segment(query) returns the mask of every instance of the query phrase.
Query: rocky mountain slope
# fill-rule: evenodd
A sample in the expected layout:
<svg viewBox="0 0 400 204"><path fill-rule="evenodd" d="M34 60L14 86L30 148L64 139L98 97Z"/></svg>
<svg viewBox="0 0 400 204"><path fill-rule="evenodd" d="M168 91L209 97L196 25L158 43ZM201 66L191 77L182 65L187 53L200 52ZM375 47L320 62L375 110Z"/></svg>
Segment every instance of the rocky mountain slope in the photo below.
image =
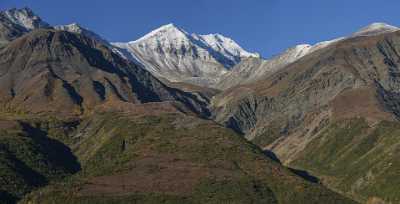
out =
<svg viewBox="0 0 400 204"><path fill-rule="evenodd" d="M215 119L229 127L245 135L248 139L262 147L273 151L284 163L309 170L322 177L325 183L335 189L363 201L370 199L379 199L397 203L400 198L395 186L399 184L398 179L387 182L400 168L390 160L397 158L396 147L400 141L391 136L391 143L383 138L387 131L398 123L398 97L400 33L390 26L377 26L373 24L354 35L330 43L269 75L265 78L256 82L232 88L216 96L213 101ZM374 162L379 158L386 158L381 162ZM354 174L355 169L362 173Z"/></svg>
<svg viewBox="0 0 400 204"><path fill-rule="evenodd" d="M312 45L299 45L295 47L291 48L287 50L283 53L271 59L267 60L260 58L253 58L255 57L248 58L242 61L231 69L231 71L226 73L220 78L216 87L223 90L242 84L250 83L267 77L268 75L273 73L293 62L299 59L310 52L312 49Z"/></svg>
<svg viewBox="0 0 400 204"><path fill-rule="evenodd" d="M393 32L398 31L400 30L400 29L394 26L389 25L384 23L374 23L372 24L367 26L358 31L352 35L353 37L356 36L371 36L376 35Z"/></svg>
<svg viewBox="0 0 400 204"><path fill-rule="evenodd" d="M39 28L48 28L51 26L45 22L38 16L34 14L32 10L28 8L16 9L9 9L11 10L0 11L0 44L4 44L32 30Z"/></svg>
<svg viewBox="0 0 400 204"><path fill-rule="evenodd" d="M54 26L54 29L64 31L85 35L87 37L94 39L103 44L109 47L111 47L111 44L106 40L102 37L94 32L88 29L83 27L77 23L71 23L73 24L64 25L60 25Z"/></svg>
<svg viewBox="0 0 400 204"><path fill-rule="evenodd" d="M113 43L113 45L120 48L127 58L142 63L144 67L158 77L166 79L173 82L188 82L194 84L212 87L221 75L227 72L231 67L240 62L243 58L252 57L257 57L259 55L247 52L232 40L219 34L205 35L190 34L172 24L168 24L157 29L151 32L138 40L127 43Z"/></svg>
<svg viewBox="0 0 400 204"><path fill-rule="evenodd" d="M63 31L47 30L36 30L12 42L6 47L0 51L0 90L2 108L7 110L40 113L48 113L55 112L70 115L79 115L91 111L97 106L106 104L111 105L121 103L130 103L135 104L148 102L173 101L179 101L193 111L206 113L203 102L194 95L168 87L141 68L125 60L113 52L107 47L95 40L85 36Z"/></svg>
<svg viewBox="0 0 400 204"><path fill-rule="evenodd" d="M231 71L226 73L219 79L217 84L215 87L219 89L224 90L240 85L250 84L266 78L271 75L283 68L311 53L315 52L328 46L339 41L343 40L345 38L339 38L328 41L320 42L314 45L304 44L297 45L284 51L284 52L279 54L275 56L270 59L254 58L248 58L244 60L231 69ZM378 29L380 28L363 28L366 30L371 30Z"/></svg>

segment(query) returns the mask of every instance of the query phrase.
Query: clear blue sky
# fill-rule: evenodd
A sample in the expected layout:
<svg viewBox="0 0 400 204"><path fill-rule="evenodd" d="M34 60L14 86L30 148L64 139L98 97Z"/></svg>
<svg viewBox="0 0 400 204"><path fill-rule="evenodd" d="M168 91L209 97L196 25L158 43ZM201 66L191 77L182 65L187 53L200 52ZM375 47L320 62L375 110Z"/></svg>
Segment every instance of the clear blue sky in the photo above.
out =
<svg viewBox="0 0 400 204"><path fill-rule="evenodd" d="M27 6L31 8L45 20L51 24L64 24L76 22L98 33L110 41L128 41L136 39L155 28L171 22L191 33L205 34L210 33L220 33L232 38L246 49L261 53L265 58L276 54L287 48L300 43L314 43L346 35L360 28L373 22L384 22L400 27L400 0L394 0L247 0L0 0L0 9Z"/></svg>

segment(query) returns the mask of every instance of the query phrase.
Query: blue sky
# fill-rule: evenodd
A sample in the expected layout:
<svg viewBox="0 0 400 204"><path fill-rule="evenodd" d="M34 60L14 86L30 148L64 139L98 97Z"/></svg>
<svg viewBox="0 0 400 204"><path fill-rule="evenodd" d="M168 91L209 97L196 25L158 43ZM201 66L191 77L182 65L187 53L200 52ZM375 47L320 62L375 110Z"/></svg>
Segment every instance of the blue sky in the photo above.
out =
<svg viewBox="0 0 400 204"><path fill-rule="evenodd" d="M128 41L136 39L163 24L173 23L191 33L205 34L210 33L220 33L232 38L249 51L256 51L265 57L269 57L297 44L306 43L310 44L350 34L362 27L374 22L384 22L400 27L400 0L304 0L174 0L70 0L66 1L46 0L0 0L0 9L27 6L31 8L45 20L51 24L64 24L76 22L98 33L110 41Z"/></svg>

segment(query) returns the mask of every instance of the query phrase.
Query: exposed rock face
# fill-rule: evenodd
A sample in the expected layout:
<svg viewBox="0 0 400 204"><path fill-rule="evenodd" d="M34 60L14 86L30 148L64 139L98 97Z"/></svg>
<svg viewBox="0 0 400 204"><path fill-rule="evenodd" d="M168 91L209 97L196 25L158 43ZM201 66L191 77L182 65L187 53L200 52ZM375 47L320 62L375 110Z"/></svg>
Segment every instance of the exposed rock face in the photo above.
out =
<svg viewBox="0 0 400 204"><path fill-rule="evenodd" d="M8 19L15 24L19 25L27 30L32 30L40 28L50 28L51 26L47 23L45 22L30 9L25 7L26 8L18 9L12 9L4 11L1 12L1 15Z"/></svg>
<svg viewBox="0 0 400 204"><path fill-rule="evenodd" d="M71 24L54 26L54 29L64 31L85 35L87 37L94 39L103 44L109 47L111 47L111 44L106 40L105 39L94 32L88 29L83 27L77 23L73 23Z"/></svg>
<svg viewBox="0 0 400 204"><path fill-rule="evenodd" d="M35 29L42 28L50 28L50 25L43 21L40 17L33 13L33 11L28 8L14 9L16 8L0 12L0 44L4 44L19 37L28 32Z"/></svg>
<svg viewBox="0 0 400 204"><path fill-rule="evenodd" d="M4 44L20 36L21 36L27 32L25 28L14 23L7 18L3 15L0 14L0 44Z"/></svg>

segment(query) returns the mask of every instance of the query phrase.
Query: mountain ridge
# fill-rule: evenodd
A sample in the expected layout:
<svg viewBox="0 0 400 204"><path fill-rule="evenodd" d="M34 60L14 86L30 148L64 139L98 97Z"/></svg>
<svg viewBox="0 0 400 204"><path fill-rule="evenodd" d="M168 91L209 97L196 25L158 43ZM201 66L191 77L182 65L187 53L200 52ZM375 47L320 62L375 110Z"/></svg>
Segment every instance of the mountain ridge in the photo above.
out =
<svg viewBox="0 0 400 204"><path fill-rule="evenodd" d="M83 27L77 23L70 23L72 24L64 25L60 25L54 26L54 29L59 30L82 34L88 37L94 38L95 39L107 46L111 46L109 42L99 35L92 31L88 29Z"/></svg>
<svg viewBox="0 0 400 204"><path fill-rule="evenodd" d="M191 34L177 27L173 24L168 24L154 30L137 40L126 43L111 43L115 46L124 50L124 53L129 53L128 58L141 62L146 68L154 74L160 77L164 77L170 81L189 82L199 85L212 86L217 81L219 76L228 71L231 67L242 59L251 56L258 57L259 55L249 53L245 51L231 39L217 35L203 35Z"/></svg>
<svg viewBox="0 0 400 204"><path fill-rule="evenodd" d="M31 30L39 28L50 28L51 26L47 23L45 22L29 8L27 7L23 7L25 8L17 9L15 8L0 12L2 13L0 14L5 16L14 23L19 25L23 27L28 30Z"/></svg>

